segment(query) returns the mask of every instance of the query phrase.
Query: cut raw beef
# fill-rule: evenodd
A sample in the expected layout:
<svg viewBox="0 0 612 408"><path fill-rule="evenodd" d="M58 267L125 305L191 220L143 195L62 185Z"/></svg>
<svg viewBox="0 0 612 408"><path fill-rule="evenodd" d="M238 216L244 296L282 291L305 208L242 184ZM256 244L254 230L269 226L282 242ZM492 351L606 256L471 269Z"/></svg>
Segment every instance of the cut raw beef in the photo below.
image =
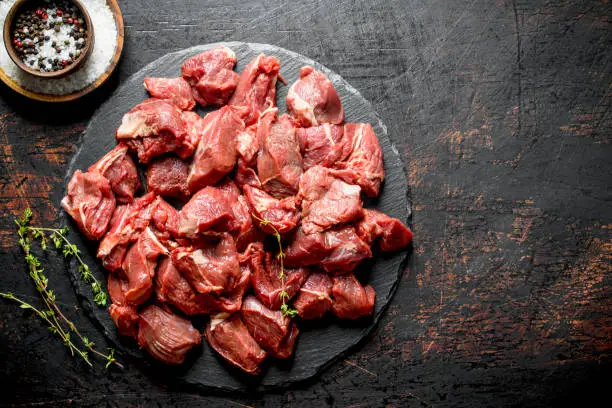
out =
<svg viewBox="0 0 612 408"><path fill-rule="evenodd" d="M202 240L195 242L189 247L178 247L172 251L172 261L194 289L200 293L208 293L219 295L226 293L231 293L238 283L241 276L241 271L234 239L228 234L224 234L217 244Z"/></svg>
<svg viewBox="0 0 612 408"><path fill-rule="evenodd" d="M240 111L246 125L250 125L256 122L261 112L269 108L276 106L276 83L280 68L280 63L275 57L267 56L261 54L255 58L245 67L240 76L238 84L229 104L237 107Z"/></svg>
<svg viewBox="0 0 612 408"><path fill-rule="evenodd" d="M129 148L125 145L121 143L104 156L96 163L88 168L88 172L96 172L102 175L108 180L115 195L117 203L128 203L133 201L135 192L142 188L137 169L131 157L127 153Z"/></svg>
<svg viewBox="0 0 612 408"><path fill-rule="evenodd" d="M286 358L290 356L293 350L293 345L298 333L291 333L293 330L297 330L294 323L289 318L284 316L280 310L272 310L268 308L252 295L245 297L243 302L241 311L242 319L250 334L261 347L276 357L282 358ZM285 341L290 333L292 334L288 342Z"/></svg>
<svg viewBox="0 0 612 408"><path fill-rule="evenodd" d="M136 240L138 236L148 225L156 205L155 200L155 195L152 193L148 193L143 196L135 199L132 203L126 205L118 206L111 218L109 230L101 241L97 253L97 257L104 260L118 247L124 246ZM113 258L117 258L117 254L113 254Z"/></svg>
<svg viewBox="0 0 612 408"><path fill-rule="evenodd" d="M127 280L116 273L108 273L107 287L112 303L109 309L110 315L120 334L136 338L138 330L138 317L137 307L128 303L124 295L128 290L128 284Z"/></svg>
<svg viewBox="0 0 612 408"><path fill-rule="evenodd" d="M206 329L205 335L211 347L227 361L248 374L258 375L260 371L260 365L266 357L266 353L257 343L249 333L246 327L240 318L240 314L236 313L230 316L228 313L221 313L211 318Z"/></svg>
<svg viewBox="0 0 612 408"><path fill-rule="evenodd" d="M195 101L192 95L192 90L188 82L181 77L175 78L165 78L147 77L144 81L144 86L151 96L155 98L166 100L182 110L192 110L195 106Z"/></svg>
<svg viewBox="0 0 612 408"><path fill-rule="evenodd" d="M245 131L239 133L237 137L237 142L236 149L238 153L242 158L245 164L252 166L256 164L257 155L261 148L263 141L267 138L270 131L270 128L276 117L278 110L277 108L270 108L261 113L256 123L246 128Z"/></svg>
<svg viewBox="0 0 612 408"><path fill-rule="evenodd" d="M124 141L129 147L137 152L139 160L144 163L148 163L152 158L175 150L181 145L186 133L185 125L182 119L181 110L165 100L151 98L137 105L123 116L121 124L117 130L116 137L118 141Z"/></svg>
<svg viewBox="0 0 612 408"><path fill-rule="evenodd" d="M237 162L237 168L234 176L234 180L242 189L245 185L249 185L261 189L262 187L261 183L254 169L248 166L242 158L239 158Z"/></svg>
<svg viewBox="0 0 612 408"><path fill-rule="evenodd" d="M342 319L355 319L363 316L367 316L372 314L375 301L375 290L369 285L363 287L352 273L347 275L335 276L333 279L332 295L333 299L332 310L335 316Z"/></svg>
<svg viewBox="0 0 612 408"><path fill-rule="evenodd" d="M383 154L380 144L371 125L363 124L345 124L344 129L344 134L346 139L351 141L351 152L347 160L336 164L335 168L339 170L335 174L350 183L359 185L362 189L364 193L370 197L374 197L378 196L381 184L384 179Z"/></svg>
<svg viewBox="0 0 612 408"><path fill-rule="evenodd" d="M239 78L237 74L232 70L236 62L236 56L232 50L224 46L219 46L211 50L195 55L184 62L182 66L182 76L193 86L193 95L200 104L204 106L211 104L216 105L221 105L226 103L234 92L238 83Z"/></svg>
<svg viewBox="0 0 612 408"><path fill-rule="evenodd" d="M155 208L152 215L150 227L160 241L167 247L172 247L177 244L171 239L179 237L178 231L179 221L179 215L177 210L170 204L159 197L157 197L155 201Z"/></svg>
<svg viewBox="0 0 612 408"><path fill-rule="evenodd" d="M295 118L297 123L303 127L316 126L323 123L341 124L344 119L344 113L342 105L337 93L330 80L322 73L309 66L305 66L300 69L300 79L293 84L289 89L286 100L288 109Z"/></svg>
<svg viewBox="0 0 612 408"><path fill-rule="evenodd" d="M182 118L185 128L185 136L180 145L176 148L175 152L181 159L186 159L193 155L201 139L204 129L204 119L194 111L184 111L182 114Z"/></svg>
<svg viewBox="0 0 612 408"><path fill-rule="evenodd" d="M283 115L278 118L278 121L271 125L269 131L263 130L264 134L262 135L263 145L257 159L257 173L264 189L270 194L276 198L283 198L297 193L299 180L302 174L302 160L295 132L295 127L291 119L288 115Z"/></svg>
<svg viewBox="0 0 612 408"><path fill-rule="evenodd" d="M344 126L325 123L319 126L306 128L297 128L296 133L303 159L303 167L305 171L316 165L327 167L331 167L337 162L345 160L349 155L351 151L351 143L344 136Z"/></svg>
<svg viewBox="0 0 612 408"><path fill-rule="evenodd" d="M146 178L148 190L153 192L161 196L167 197L186 198L191 194L187 185L187 179L189 171L189 164L175 156L169 155L153 160L148 166L146 170Z"/></svg>
<svg viewBox="0 0 612 408"><path fill-rule="evenodd" d="M332 306L332 300L330 296L332 291L333 281L327 274L319 272L315 272L310 274L308 278L300 289L296 298L293 303L294 308L298 311L299 316L303 319L314 319L322 317Z"/></svg>
<svg viewBox="0 0 612 408"><path fill-rule="evenodd" d="M244 124L236 114L235 110L230 107L226 106L208 114L204 119L202 136L194 156L188 179L189 189L194 192L206 186L215 184L219 181L235 167L237 155L236 150L236 135L244 129Z"/></svg>
<svg viewBox="0 0 612 408"><path fill-rule="evenodd" d="M201 335L193 326L190 321L169 312L155 305L150 305L143 310L140 314L138 337L138 344L143 348L147 350L151 356L167 364L181 364L185 359L187 352L195 346L201 344Z"/></svg>
<svg viewBox="0 0 612 408"><path fill-rule="evenodd" d="M222 191L232 208L235 227L232 234L236 240L236 244L238 251L242 251L252 242L264 240L264 235L261 230L254 225L246 197L242 195L239 188L232 180L228 178L221 183L217 185L217 188Z"/></svg>
<svg viewBox="0 0 612 408"><path fill-rule="evenodd" d="M218 188L209 186L199 191L184 205L179 214L179 235L190 238L196 238L201 234L209 232L225 232L234 230L237 226L233 208L225 193Z"/></svg>
<svg viewBox="0 0 612 408"><path fill-rule="evenodd" d="M301 227L297 229L285 252L285 265L291 267L314 265L318 264L328 272L342 273L351 272L362 260L372 256L370 247L357 236L354 227L349 226L332 229L323 232L306 235Z"/></svg>
<svg viewBox="0 0 612 408"><path fill-rule="evenodd" d="M79 227L80 230L90 239L95 240L99 239L103 236L107 229L116 205L115 197L112 191L111 186L108 180L100 174L92 172L83 173L79 170L76 170L68 185L68 191L66 196L62 199L61 204L65 211L72 217Z"/></svg>
<svg viewBox="0 0 612 408"><path fill-rule="evenodd" d="M240 309L242 302L242 298L250 283L250 271L243 272L238 283L232 292L229 297L198 293L190 286L188 282L173 264L170 258L165 258L159 263L155 280L155 292L159 301L173 305L187 315L207 314L215 312L227 312L232 313Z"/></svg>
<svg viewBox="0 0 612 408"><path fill-rule="evenodd" d="M161 244L153 232L150 228L146 228L135 243L128 250L123 261L122 267L128 282L128 289L125 293L126 301L131 304L137 305L142 303L149 298L152 290L152 279L155 274L155 270L158 256L164 254L168 254L168 249Z"/></svg>
<svg viewBox="0 0 612 408"><path fill-rule="evenodd" d="M289 327L289 332L282 341L274 352L274 356L281 359L285 359L290 357L293 353L295 342L299 333L299 331L296 323L292 322Z"/></svg>
<svg viewBox="0 0 612 408"><path fill-rule="evenodd" d="M301 202L302 212L302 227L305 234L310 234L323 231L332 227L351 222L362 217L363 210L360 198L361 188L334 177L329 169L319 166L314 166L304 173L300 181L298 198Z"/></svg>
<svg viewBox="0 0 612 408"><path fill-rule="evenodd" d="M265 268L258 265L254 268L251 278L254 291L258 299L271 309L277 310L281 308L282 302L280 295L283 289L281 280L279 277L280 271L280 265L276 257L269 253L265 253ZM283 268L286 275L285 282L285 291L288 295L287 301L294 297L308 276L309 270L305 268Z"/></svg>
<svg viewBox="0 0 612 408"><path fill-rule="evenodd" d="M361 239L369 245L373 245L378 238L378 245L381 250L389 252L396 251L409 245L412 239L412 231L400 221L378 211L371 209L364 209L364 214L363 218L357 225L357 233Z"/></svg>
<svg viewBox="0 0 612 408"><path fill-rule="evenodd" d="M256 221L257 226L268 234L275 234L273 227L280 233L283 234L294 229L300 220L300 214L297 208L296 196L292 196L279 200L271 196L264 191L246 184L243 188L247 202L253 214L261 220L267 220L270 225L263 225L260 221Z"/></svg>

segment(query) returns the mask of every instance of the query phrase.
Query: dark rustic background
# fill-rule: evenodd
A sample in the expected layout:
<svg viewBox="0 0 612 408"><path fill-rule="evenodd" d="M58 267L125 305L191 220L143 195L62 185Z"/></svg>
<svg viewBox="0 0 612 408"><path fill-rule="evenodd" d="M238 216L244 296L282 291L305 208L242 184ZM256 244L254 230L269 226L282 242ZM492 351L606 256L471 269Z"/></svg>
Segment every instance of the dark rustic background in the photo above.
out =
<svg viewBox="0 0 612 408"><path fill-rule="evenodd" d="M5 87L0 88L0 200L3 210L0 222L0 288L35 300L35 293L16 243L12 217L30 205L37 223L53 224L58 216L58 203L49 201L50 193L64 188L63 177L79 136L93 112L123 80L149 62L169 52L200 43L235 40L274 44L314 58L340 74L374 104L406 163L414 207L415 251L395 298L376 331L358 349L311 382L289 390L263 395L213 395L162 383L129 361L126 371L89 369L72 357L38 320L28 316L14 305L0 301L0 404L11 406L202 406L304 407L577 406L589 406L600 397L609 397L612 343L611 263L612 259L612 120L611 3L607 0L562 0L298 1L156 1L122 1L126 30L126 49L118 72L103 89L77 103L53 106L26 101ZM49 270L51 283L70 315L101 347L105 341L82 311L62 267Z"/></svg>

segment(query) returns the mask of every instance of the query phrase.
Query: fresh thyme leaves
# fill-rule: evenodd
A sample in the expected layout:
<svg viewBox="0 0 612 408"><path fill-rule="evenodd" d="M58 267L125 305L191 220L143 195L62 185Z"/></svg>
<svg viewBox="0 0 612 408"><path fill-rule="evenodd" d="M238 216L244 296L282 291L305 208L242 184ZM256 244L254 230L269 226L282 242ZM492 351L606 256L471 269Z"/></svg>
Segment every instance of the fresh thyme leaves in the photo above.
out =
<svg viewBox="0 0 612 408"><path fill-rule="evenodd" d="M107 369L111 364L123 367L115 358L113 349L109 349L109 353L105 354L95 349L95 344L86 337L81 334L72 321L65 316L56 304L56 297L53 291L48 288L48 279L44 274L44 270L39 259L31 252L31 241L30 236L35 239L39 239L43 250L47 248L48 240L52 241L57 249L62 249L65 257L74 256L80 264L89 275L92 286L97 283L99 293L103 294L95 301L100 305L106 304L106 295L80 257L78 248L66 239L67 229L57 229L34 227L28 226L32 215L31 209L27 208L19 219L15 220L18 227L19 243L24 251L29 273L44 304L44 308L39 308L9 293L0 292L0 297L16 302L23 309L29 309L46 323L52 333L58 336L69 349L72 355L79 355L88 365L93 366L88 356L90 352L106 360ZM72 332L83 346L77 345L71 336Z"/></svg>
<svg viewBox="0 0 612 408"><path fill-rule="evenodd" d="M277 256L280 266L280 271L278 276L281 281L281 291L279 294L282 304L280 309L283 315L290 318L294 318L298 314L297 310L290 307L287 303L289 299L289 295L286 289L286 275L284 269L284 259L286 255L283 250L281 236L279 232L269 220L260 218L252 213L253 218L257 220L262 227L268 226L274 231L274 235L278 242L279 252Z"/></svg>
<svg viewBox="0 0 612 408"><path fill-rule="evenodd" d="M94 297L94 301L98 306L103 307L107 305L107 294L103 291L99 282L93 275L89 267L83 260L80 255L80 251L76 245L71 243L67 238L68 230L68 226L61 229L28 226L32 214L31 210L27 208L20 219L16 220L18 227L18 233L20 237L20 244L26 244L29 252L30 244L28 233L35 239L40 239L41 249L46 250L49 238L53 243L57 251L61 251L63 255L66 259L73 257L76 261L78 265L78 270L83 281L90 284Z"/></svg>

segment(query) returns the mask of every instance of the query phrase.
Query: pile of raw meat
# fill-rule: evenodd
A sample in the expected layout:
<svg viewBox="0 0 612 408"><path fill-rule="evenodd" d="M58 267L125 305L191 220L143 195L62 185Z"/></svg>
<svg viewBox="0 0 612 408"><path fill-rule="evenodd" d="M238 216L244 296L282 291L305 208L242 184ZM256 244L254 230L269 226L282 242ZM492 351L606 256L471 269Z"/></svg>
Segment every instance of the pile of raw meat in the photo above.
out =
<svg viewBox="0 0 612 408"><path fill-rule="evenodd" d="M189 350L201 342L202 335L191 323L189 316L210 315L204 334L211 347L230 363L248 373L257 374L266 355L284 359L291 355L299 332L296 322L302 319L317 319L329 312L341 319L354 319L372 314L375 301L375 289L361 284L352 272L363 259L372 257L372 247L391 252L408 246L412 232L398 220L362 206L361 196L376 197L384 178L382 151L371 124L344 123L344 111L336 91L327 77L309 66L301 68L299 80L290 87L286 101L290 114L277 115L276 86L281 63L273 56L258 55L239 75L233 71L236 55L227 47L218 47L184 61L181 78L146 78L144 85L152 97L127 111L115 135L119 144L85 172L75 171L62 205L90 240L100 240L97 256L108 271L108 290L113 303L108 310L120 333L132 337L155 358L167 363L183 363ZM279 244L271 235L278 231L283 238L285 280L280 280ZM143 188L132 153L145 168L146 193L136 196ZM203 117L192 111L196 104L221 106ZM280 311L286 291L285 301L298 312L295 319ZM179 211L165 199L183 206Z"/></svg>

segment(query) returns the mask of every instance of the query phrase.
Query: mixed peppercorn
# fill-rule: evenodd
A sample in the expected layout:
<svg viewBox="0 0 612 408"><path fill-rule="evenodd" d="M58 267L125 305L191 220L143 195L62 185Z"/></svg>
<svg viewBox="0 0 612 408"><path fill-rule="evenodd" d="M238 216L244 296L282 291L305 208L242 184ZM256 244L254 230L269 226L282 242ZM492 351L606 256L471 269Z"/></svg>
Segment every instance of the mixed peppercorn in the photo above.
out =
<svg viewBox="0 0 612 408"><path fill-rule="evenodd" d="M88 38L88 28L80 11L71 1L40 1L37 7L28 6L20 11L16 16L12 31L12 40L14 48L22 61L31 69L42 72L52 72L62 69L71 64L80 56Z"/></svg>

